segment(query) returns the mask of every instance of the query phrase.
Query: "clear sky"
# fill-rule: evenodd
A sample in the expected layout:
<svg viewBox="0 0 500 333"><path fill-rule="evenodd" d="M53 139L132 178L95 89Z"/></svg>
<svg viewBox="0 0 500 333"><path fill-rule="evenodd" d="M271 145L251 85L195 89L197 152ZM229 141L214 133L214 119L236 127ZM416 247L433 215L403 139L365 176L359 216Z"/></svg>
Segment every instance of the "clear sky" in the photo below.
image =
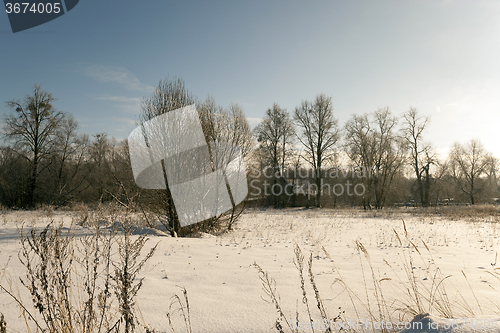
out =
<svg viewBox="0 0 500 333"><path fill-rule="evenodd" d="M126 138L134 128L140 111L140 99L149 94L161 78L181 76L192 93L203 100L210 93L219 104L240 103L253 126L275 102L291 111L305 99L312 100L319 92L332 96L335 114L342 126L353 113L360 114L387 106L398 115L412 106L432 118L426 137L442 153L455 141L464 142L472 138L480 139L487 149L500 158L500 1L469 0L369 1L346 0L328 1L274 1L246 0L231 1L107 0L82 0L73 10L57 19L29 30L12 34L6 12L0 14L0 114L7 112L4 101L21 98L38 82L58 99L55 105L59 110L70 112L79 120L81 131L90 134L105 132L119 139Z"/></svg>

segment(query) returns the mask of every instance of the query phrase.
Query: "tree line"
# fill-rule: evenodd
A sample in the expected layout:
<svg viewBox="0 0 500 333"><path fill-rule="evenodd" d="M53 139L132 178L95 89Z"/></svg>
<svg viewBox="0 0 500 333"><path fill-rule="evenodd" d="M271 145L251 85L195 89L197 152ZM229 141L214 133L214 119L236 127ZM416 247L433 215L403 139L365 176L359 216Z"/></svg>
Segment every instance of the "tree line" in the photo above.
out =
<svg viewBox="0 0 500 333"><path fill-rule="evenodd" d="M354 113L341 128L334 115L331 97L319 93L313 101L304 101L290 113L276 103L267 110L261 122L254 130L258 145L255 151L258 170L270 170L270 172L254 172L254 177L259 179L252 188L257 189L260 184L261 190L255 193L263 194L266 203L278 207L297 204L297 197L301 197L303 205L328 206L345 205L379 209L387 205L412 206L424 206L459 203L468 204L498 202L499 186L496 176L499 165L498 159L486 151L483 145L477 140L464 143L457 142L452 146L448 156L439 156L433 146L425 139L430 118L421 114L413 107L398 116L387 107L359 115ZM354 193L357 186L363 189ZM267 191L262 189L263 185L267 186Z"/></svg>
<svg viewBox="0 0 500 333"><path fill-rule="evenodd" d="M432 144L425 140L430 119L413 108L397 116L387 106L365 114L354 115L341 127L334 114L331 97L321 93L312 101L305 100L291 112L274 103L266 112L260 123L252 130L240 105L219 106L211 96L201 102L189 92L181 78L166 78L160 82L151 96L143 97L139 125L157 116L195 103L207 142L228 142L240 147L247 166L250 203L280 207L296 205L329 206L345 205L381 208L388 205L413 203L424 206L455 203L488 203L500 196L496 174L499 166L498 159L486 151L481 143L475 140L465 143L455 142L447 157L439 156ZM0 203L7 207L30 208L43 204L62 206L75 202L92 203L114 201L126 207L138 207L157 213L171 231L179 232L172 197L168 190L144 190L137 187L134 182L126 140L118 141L103 133L90 136L80 133L77 120L69 113L57 110L53 95L36 84L30 93L21 99L8 101L4 117L3 144L0 149ZM208 226L220 223L232 223L242 209L210 221ZM363 189L363 193L339 195L339 184ZM257 196L252 190L261 189ZM284 188L292 191L277 191Z"/></svg>

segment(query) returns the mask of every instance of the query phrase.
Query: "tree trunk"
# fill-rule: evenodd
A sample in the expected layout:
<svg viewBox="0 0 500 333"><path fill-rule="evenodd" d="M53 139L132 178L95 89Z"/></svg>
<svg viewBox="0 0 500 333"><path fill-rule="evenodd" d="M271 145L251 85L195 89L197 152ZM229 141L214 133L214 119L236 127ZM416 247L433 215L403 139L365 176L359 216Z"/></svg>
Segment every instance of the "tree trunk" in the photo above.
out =
<svg viewBox="0 0 500 333"><path fill-rule="evenodd" d="M162 160L162 165L164 177L166 188L165 192L167 199L167 214L169 221L170 232L172 237L177 237L180 233L181 228L177 212L176 211L175 206L171 192L169 188L166 172L164 160Z"/></svg>
<svg viewBox="0 0 500 333"><path fill-rule="evenodd" d="M34 198L36 187L36 183L38 164L38 154L39 153L35 152L33 163L33 168L31 176L29 181L27 197L27 205L30 209L34 207Z"/></svg>
<svg viewBox="0 0 500 333"><path fill-rule="evenodd" d="M417 168L416 170L417 182L419 193L420 201L422 205L422 206L426 206L425 192L423 186L422 178L421 174Z"/></svg>
<svg viewBox="0 0 500 333"><path fill-rule="evenodd" d="M321 172L319 168L316 173L316 177L315 181L317 189L316 200L315 204L319 209L321 206Z"/></svg>
<svg viewBox="0 0 500 333"><path fill-rule="evenodd" d="M429 169L430 165L428 163L425 169L425 184L424 199L423 206L425 207L430 206L430 176Z"/></svg>

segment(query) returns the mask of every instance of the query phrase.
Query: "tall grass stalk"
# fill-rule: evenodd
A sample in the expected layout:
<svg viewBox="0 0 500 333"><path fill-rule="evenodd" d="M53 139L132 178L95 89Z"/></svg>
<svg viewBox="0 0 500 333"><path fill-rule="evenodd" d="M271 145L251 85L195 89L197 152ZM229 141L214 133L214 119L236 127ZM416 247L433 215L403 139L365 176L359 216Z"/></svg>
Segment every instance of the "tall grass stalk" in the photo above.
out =
<svg viewBox="0 0 500 333"><path fill-rule="evenodd" d="M287 331L294 332L302 331L297 325L291 325L293 320L299 324L301 314L306 315L311 327L306 329L316 332L317 329L327 332L332 332L331 325L337 321L341 320L343 312L341 307L339 307L339 314L336 316L329 315L322 298L321 293L316 283L313 268L313 257L311 252L307 261L306 261L301 249L296 243L293 251L295 252L294 264L299 274L301 297L303 308L302 312L297 304L294 319L287 317L281 304L281 299L277 291L276 282L261 266L254 262L253 266L257 269L266 296L263 300L274 305L278 315L274 327L279 333ZM307 295L311 292L311 288L314 295L315 306Z"/></svg>

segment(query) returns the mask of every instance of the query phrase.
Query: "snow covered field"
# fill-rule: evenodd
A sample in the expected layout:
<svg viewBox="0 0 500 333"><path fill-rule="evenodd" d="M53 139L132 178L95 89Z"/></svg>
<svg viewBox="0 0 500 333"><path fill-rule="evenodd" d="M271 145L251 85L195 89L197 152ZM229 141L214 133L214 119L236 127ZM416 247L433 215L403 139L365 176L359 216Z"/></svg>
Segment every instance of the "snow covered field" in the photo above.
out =
<svg viewBox="0 0 500 333"><path fill-rule="evenodd" d="M299 273L294 263L296 245L300 248L305 258L304 281L313 321L318 322L322 320L307 270L307 262L312 252L312 270L315 282L329 318L334 319L342 311L340 322L389 320L404 323L413 320L412 309L428 311L437 319L450 316L463 321L470 318L496 324L492 319L500 317L500 280L497 276L500 227L492 221L477 221L453 220L432 216L411 215L404 209L391 214L348 210L309 209L265 210L249 209L242 217L234 231L218 236L203 235L198 238L173 238L156 232L145 245L144 252L159 242L158 248L139 275L145 278L137 299L143 321L160 332L170 332L167 315L174 294L182 295L181 287L186 288L189 301L192 332L273 332L278 313L266 294L255 262L275 280L281 307L291 326L303 325L305 329L310 322L304 302ZM26 272L17 255L20 247L18 227L23 223L44 227L50 220L43 212L5 212L0 218L0 283L11 288L20 294L26 304L31 304L29 294L18 280ZM0 310L4 315L11 332L26 332L24 321L16 304L6 293L0 292ZM52 219L71 225L73 213L56 212ZM187 331L178 312L172 312L176 332ZM76 227L77 231L85 232L85 228ZM293 321L299 311L299 322ZM367 327L358 327L358 332Z"/></svg>

